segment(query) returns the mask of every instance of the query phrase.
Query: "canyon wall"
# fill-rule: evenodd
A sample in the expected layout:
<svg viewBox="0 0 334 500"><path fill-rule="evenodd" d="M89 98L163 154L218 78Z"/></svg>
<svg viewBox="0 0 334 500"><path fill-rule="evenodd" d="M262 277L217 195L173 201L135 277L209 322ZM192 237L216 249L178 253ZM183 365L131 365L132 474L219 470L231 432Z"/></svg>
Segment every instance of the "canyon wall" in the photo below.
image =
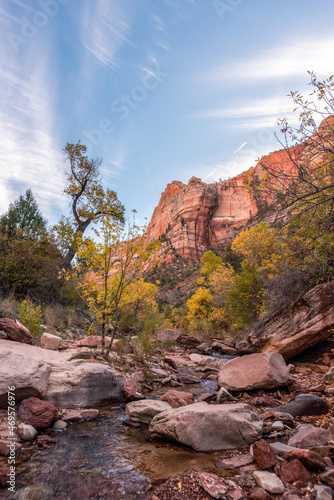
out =
<svg viewBox="0 0 334 500"><path fill-rule="evenodd" d="M154 241L160 238L162 242L161 251L161 262L171 262L177 255L198 261L206 250L223 248L232 243L237 234L247 226L248 222L256 216L263 201L256 200L247 188L246 183L249 173L261 173L262 168L260 162L255 166L244 173L225 181L206 184L196 177L192 177L187 185L177 181L168 184L162 195L158 205L155 209L148 227L148 242ZM285 150L264 157L261 162L269 163L273 166L278 165L287 172L293 171L293 163ZM300 150L296 147L292 152L293 157L299 156Z"/></svg>

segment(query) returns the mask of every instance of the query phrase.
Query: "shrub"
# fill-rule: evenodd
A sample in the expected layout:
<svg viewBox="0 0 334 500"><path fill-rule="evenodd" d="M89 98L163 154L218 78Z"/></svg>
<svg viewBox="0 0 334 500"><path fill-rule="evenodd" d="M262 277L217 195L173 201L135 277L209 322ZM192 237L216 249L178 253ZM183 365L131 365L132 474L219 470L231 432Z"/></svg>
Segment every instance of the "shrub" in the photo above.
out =
<svg viewBox="0 0 334 500"><path fill-rule="evenodd" d="M18 307L19 314L18 318L21 323L27 327L35 339L39 341L43 332L42 323L42 312L40 306L36 306L32 303L30 299L25 299Z"/></svg>

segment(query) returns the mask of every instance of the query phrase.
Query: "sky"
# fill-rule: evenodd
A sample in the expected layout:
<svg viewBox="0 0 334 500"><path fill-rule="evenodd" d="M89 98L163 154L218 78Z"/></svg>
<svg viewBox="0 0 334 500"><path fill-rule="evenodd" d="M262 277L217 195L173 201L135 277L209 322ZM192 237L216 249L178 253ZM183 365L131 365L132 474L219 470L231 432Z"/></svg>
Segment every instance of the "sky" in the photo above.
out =
<svg viewBox="0 0 334 500"><path fill-rule="evenodd" d="M330 0L183 0L1 0L0 7L0 150L0 215L8 209L9 204L30 188L49 223L55 224L60 216L69 214L69 201L64 194L66 158L63 150L67 143L81 142L87 146L89 156L103 158L102 173L104 186L115 190L128 211L136 208L139 222L149 219L167 184L176 179L186 184L193 175L208 183L234 176L254 165L260 156L281 148L274 134L279 131L277 120L287 116L292 124L298 120L288 95L290 91L310 92L308 70L315 71L321 80L333 74L334 34L334 2Z"/></svg>

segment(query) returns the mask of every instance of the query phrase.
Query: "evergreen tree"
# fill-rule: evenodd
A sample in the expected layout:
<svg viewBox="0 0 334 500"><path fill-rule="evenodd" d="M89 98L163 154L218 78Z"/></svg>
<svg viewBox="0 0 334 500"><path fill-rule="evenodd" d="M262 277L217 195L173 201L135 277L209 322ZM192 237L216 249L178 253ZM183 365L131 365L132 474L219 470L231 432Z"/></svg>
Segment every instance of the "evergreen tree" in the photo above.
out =
<svg viewBox="0 0 334 500"><path fill-rule="evenodd" d="M11 203L8 210L0 219L0 227L1 233L9 238L26 237L37 237L44 232L45 234L47 222L43 217L31 190L32 189L28 189L23 197L22 194L18 199Z"/></svg>

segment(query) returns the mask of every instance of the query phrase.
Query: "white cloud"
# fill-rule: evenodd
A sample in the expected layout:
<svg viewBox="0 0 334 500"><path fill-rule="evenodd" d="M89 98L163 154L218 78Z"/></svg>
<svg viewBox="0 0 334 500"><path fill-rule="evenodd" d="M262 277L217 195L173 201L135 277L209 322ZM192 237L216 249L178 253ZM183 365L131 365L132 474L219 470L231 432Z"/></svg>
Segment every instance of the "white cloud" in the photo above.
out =
<svg viewBox="0 0 334 500"><path fill-rule="evenodd" d="M334 46L334 37L320 38L312 38L309 36L304 40L291 39L288 43L280 42L279 46L274 46L264 50L252 58L242 59L236 62L215 67L207 71L204 79L213 83L220 84L229 80L240 80L251 83L259 81L262 83L269 80L274 80L278 78L305 77L307 70L315 71L319 76L331 76L327 73L331 71L330 65L333 58Z"/></svg>

